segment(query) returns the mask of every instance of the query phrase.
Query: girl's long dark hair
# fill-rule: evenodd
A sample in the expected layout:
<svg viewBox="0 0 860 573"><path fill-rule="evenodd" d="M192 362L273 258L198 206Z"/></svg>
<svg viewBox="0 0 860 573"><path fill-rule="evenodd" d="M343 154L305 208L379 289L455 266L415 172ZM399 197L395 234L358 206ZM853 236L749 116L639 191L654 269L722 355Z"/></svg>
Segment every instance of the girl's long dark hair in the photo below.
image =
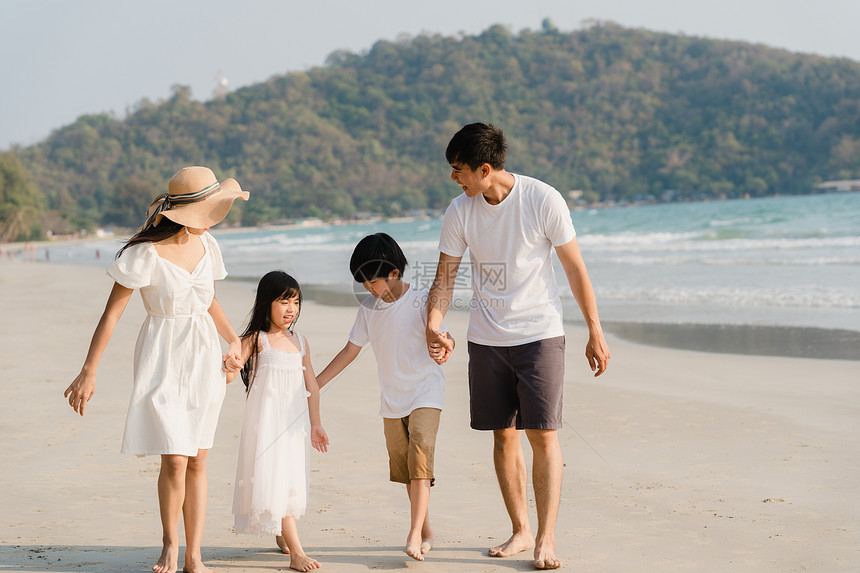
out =
<svg viewBox="0 0 860 573"><path fill-rule="evenodd" d="M301 311L302 295L299 284L293 277L282 271L271 271L262 277L257 288L254 305L249 318L247 326L241 336L243 340L250 339L251 351L248 359L241 370L241 376L247 391L249 391L254 379L260 332L267 332L271 325L271 304L278 300L298 297L299 305L299 311L289 328L291 333Z"/></svg>
<svg viewBox="0 0 860 573"><path fill-rule="evenodd" d="M157 226L150 226L140 230L129 239L120 249L116 254L115 259L119 257L125 249L136 244L147 242L157 242L166 239L175 235L183 230L184 226L171 220L166 217L162 217L161 220Z"/></svg>

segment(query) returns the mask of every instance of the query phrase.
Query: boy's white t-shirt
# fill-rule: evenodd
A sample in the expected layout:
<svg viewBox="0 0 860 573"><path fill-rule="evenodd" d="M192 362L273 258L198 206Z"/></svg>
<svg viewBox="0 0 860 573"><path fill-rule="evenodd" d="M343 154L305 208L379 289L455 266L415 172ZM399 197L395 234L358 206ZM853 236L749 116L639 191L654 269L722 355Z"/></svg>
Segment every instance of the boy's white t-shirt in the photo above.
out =
<svg viewBox="0 0 860 573"><path fill-rule="evenodd" d="M491 346L513 346L564 335L562 310L558 286L552 264L552 249L574 240L575 232L568 207L559 192L549 185L533 178L514 174L515 183L507 197L498 205L490 205L481 194L471 198L463 194L453 199L445 213L440 237L439 250L449 256L462 257L468 247L472 266L473 295L467 339L471 342Z"/></svg>
<svg viewBox="0 0 860 573"><path fill-rule="evenodd" d="M380 414L385 418L399 418L407 416L415 409L425 407L442 409L444 389L444 376L442 367L429 357L426 339L427 291L410 286L399 299L391 303L387 303L370 295L361 303L348 340L359 347L371 344L377 361L380 390Z"/></svg>

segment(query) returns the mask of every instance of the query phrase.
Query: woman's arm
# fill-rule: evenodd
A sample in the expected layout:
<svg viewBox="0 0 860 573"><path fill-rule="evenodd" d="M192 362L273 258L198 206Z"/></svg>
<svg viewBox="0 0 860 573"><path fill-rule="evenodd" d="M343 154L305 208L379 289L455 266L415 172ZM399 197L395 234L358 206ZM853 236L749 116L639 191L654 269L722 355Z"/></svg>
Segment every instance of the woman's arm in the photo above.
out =
<svg viewBox="0 0 860 573"><path fill-rule="evenodd" d="M330 381L344 370L360 353L361 347L349 341L344 347L331 361L320 374L316 376L316 381L320 389L330 382Z"/></svg>
<svg viewBox="0 0 860 573"><path fill-rule="evenodd" d="M240 372L242 368L249 358L252 352L253 339L253 335L249 335L241 340L241 355L233 358L236 368L231 370L227 370L226 377L226 383L231 383Z"/></svg>
<svg viewBox="0 0 860 573"><path fill-rule="evenodd" d="M64 393L73 409L83 417L86 403L93 397L95 389L95 375L102 355L111 337L117 323L124 311L134 290L125 287L115 282L107 301L105 309L94 332L84 364L80 372Z"/></svg>
<svg viewBox="0 0 860 573"><path fill-rule="evenodd" d="M217 298L214 297L208 311L212 317L218 333L229 345L227 352L222 359L226 362L232 356L240 356L242 351L241 346L241 341L228 320Z"/></svg>

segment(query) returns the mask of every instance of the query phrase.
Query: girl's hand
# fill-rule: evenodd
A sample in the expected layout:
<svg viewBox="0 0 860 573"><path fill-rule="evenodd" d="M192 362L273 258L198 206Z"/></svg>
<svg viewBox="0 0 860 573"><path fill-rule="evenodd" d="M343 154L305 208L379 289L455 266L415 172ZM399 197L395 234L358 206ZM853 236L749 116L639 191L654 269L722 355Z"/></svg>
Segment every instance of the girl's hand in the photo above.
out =
<svg viewBox="0 0 860 573"><path fill-rule="evenodd" d="M329 440L325 431L322 425L315 425L311 427L311 439L313 447L317 450L323 453L327 452L327 447L329 444Z"/></svg>
<svg viewBox="0 0 860 573"><path fill-rule="evenodd" d="M64 396L68 398L68 401L71 407L83 417L86 403L91 399L94 394L95 388L95 376L82 371L64 392Z"/></svg>
<svg viewBox="0 0 860 573"><path fill-rule="evenodd" d="M232 355L228 354L224 356L224 365L222 369L224 372L231 373L236 373L242 369L243 363L240 356L235 354Z"/></svg>

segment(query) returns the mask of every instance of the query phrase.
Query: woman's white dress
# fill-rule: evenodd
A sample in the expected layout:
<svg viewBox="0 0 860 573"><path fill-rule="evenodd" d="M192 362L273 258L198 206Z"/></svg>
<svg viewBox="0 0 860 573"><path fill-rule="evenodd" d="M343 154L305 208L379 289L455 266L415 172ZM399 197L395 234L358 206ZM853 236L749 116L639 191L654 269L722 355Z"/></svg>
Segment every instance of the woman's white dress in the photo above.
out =
<svg viewBox="0 0 860 573"><path fill-rule="evenodd" d="M107 270L108 275L126 288L139 289L147 314L136 342L134 362L134 383L128 411L122 446L122 453L142 455L149 454L179 454L196 457L198 450L212 448L218 418L225 393L225 375L222 369L222 354L215 325L208 311L215 295L214 280L223 279L227 275L216 240L207 232L200 236L206 252L191 273L175 264L159 256L153 243L147 242L128 247Z"/></svg>
<svg viewBox="0 0 860 573"><path fill-rule="evenodd" d="M265 332L260 332L261 348L256 359L256 373L246 400L235 486L233 506L235 532L261 535L281 533L281 519L286 516L300 517L306 511L310 474L310 421L302 360L306 350L303 337L296 332L301 352L285 352L271 347Z"/></svg>

